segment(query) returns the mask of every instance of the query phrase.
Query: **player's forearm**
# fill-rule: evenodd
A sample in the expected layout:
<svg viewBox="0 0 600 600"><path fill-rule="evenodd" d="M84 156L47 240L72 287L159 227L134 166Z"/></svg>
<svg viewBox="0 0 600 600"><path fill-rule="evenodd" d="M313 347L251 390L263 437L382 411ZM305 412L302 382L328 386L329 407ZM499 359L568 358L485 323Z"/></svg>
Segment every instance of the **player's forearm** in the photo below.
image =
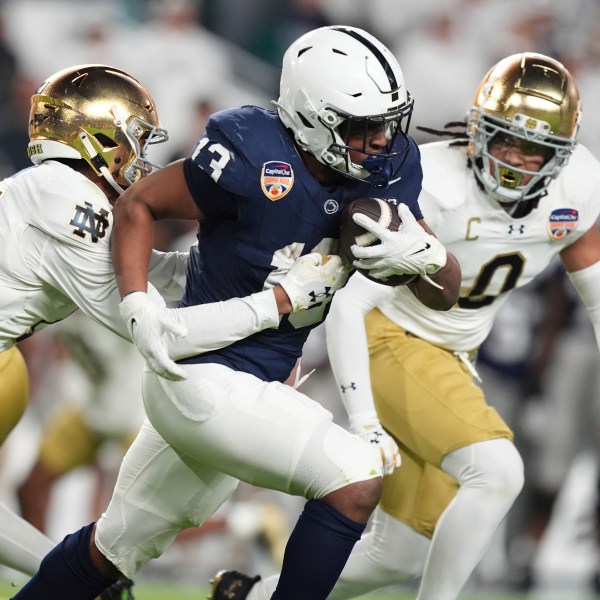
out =
<svg viewBox="0 0 600 600"><path fill-rule="evenodd" d="M176 360L219 349L267 328L275 328L279 326L280 306L273 290L267 290L242 298L234 298L226 301L175 309L171 309L174 318L184 324L188 331L185 337L174 337L171 333L165 336L171 358Z"/></svg>
<svg viewBox="0 0 600 600"><path fill-rule="evenodd" d="M391 288L369 282L359 274L354 274L345 288L336 294L329 314L325 322L327 347L330 363L344 407L349 417L369 413L376 413L371 390L367 336L364 317L384 297L392 293Z"/></svg>

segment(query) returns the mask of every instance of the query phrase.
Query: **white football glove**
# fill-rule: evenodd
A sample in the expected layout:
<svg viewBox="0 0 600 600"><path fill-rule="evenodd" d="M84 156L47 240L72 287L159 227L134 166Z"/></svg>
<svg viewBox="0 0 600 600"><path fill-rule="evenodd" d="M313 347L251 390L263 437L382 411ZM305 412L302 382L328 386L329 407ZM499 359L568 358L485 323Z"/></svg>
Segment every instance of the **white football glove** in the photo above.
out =
<svg viewBox="0 0 600 600"><path fill-rule="evenodd" d="M384 430L375 413L363 413L349 417L349 429L351 433L358 436L367 443L375 446L379 449L383 465L384 475L388 475L401 465L401 458L398 446L393 438Z"/></svg>
<svg viewBox="0 0 600 600"><path fill-rule="evenodd" d="M125 321L131 338L149 368L163 378L176 381L186 379L186 372L170 358L163 336L164 332L171 332L174 336L182 337L187 334L187 327L173 320L166 306L153 303L146 292L136 291L125 296L119 305L120 314Z"/></svg>
<svg viewBox="0 0 600 600"><path fill-rule="evenodd" d="M311 253L297 259L283 278L279 281L279 285L284 289L290 299L294 311L305 310L317 304L330 301L334 293L344 286L350 274L349 269L343 265L340 257L336 255L325 256L319 253Z"/></svg>
<svg viewBox="0 0 600 600"><path fill-rule="evenodd" d="M354 222L374 235L381 240L380 244L362 247L357 245L352 245L351 250L357 259L353 264L358 268L368 270L370 276L376 279L384 279L394 274L410 273L418 274L433 286L443 289L428 276L436 273L446 264L447 256L446 249L436 237L426 232L418 223L409 208L401 202L398 206L398 213L402 221L402 226L396 233L389 230L363 214L357 213L353 215Z"/></svg>

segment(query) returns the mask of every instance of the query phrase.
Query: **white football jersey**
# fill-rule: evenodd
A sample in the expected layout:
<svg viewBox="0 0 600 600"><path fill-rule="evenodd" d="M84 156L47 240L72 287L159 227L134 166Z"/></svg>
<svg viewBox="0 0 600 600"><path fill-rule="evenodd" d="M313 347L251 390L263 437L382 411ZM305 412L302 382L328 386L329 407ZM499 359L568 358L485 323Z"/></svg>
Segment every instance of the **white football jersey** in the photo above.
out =
<svg viewBox="0 0 600 600"><path fill-rule="evenodd" d="M380 308L386 316L410 332L434 344L459 352L475 350L484 340L492 327L494 317L513 289L525 285L541 272L560 251L574 242L594 225L600 214L600 164L585 147L579 145L567 165L548 188L548 194L539 201L539 206L523 218L513 218L494 200L480 189L471 170L467 168L466 147L451 146L445 141L421 145L424 176L422 193L419 201L425 220L448 250L457 258L463 272L459 303L446 312L432 310L422 305L406 287L395 288L394 294L382 301Z"/></svg>
<svg viewBox="0 0 600 600"><path fill-rule="evenodd" d="M48 324L62 320L79 308L86 314L122 337L129 340L127 331L118 309L120 298L110 252L110 237L113 220L110 203L102 191L85 176L58 161L46 161L40 165L23 170L0 183L0 351L5 350ZM166 333L164 338L171 356L175 359L194 355L223 347L266 328L278 326L279 316L275 297L270 289L246 297L180 309L171 316L185 326L189 334L182 337ZM153 303L158 304L179 299L184 289L188 253L153 251L150 260L148 293Z"/></svg>
<svg viewBox="0 0 600 600"><path fill-rule="evenodd" d="M47 161L39 166L26 169L0 182L0 238L3 250L0 254L0 351L5 350L33 332L49 324L63 319L79 307L90 316L121 336L129 339L125 325L116 308L120 300L110 254L111 208L109 201L99 188L83 175L57 161ZM158 257L159 271L164 268L164 260ZM173 276L175 269L171 264L169 277Z"/></svg>
<svg viewBox="0 0 600 600"><path fill-rule="evenodd" d="M109 232L112 222L111 207L105 195L87 178L59 162L49 161L39 166L23 170L0 183L0 237L3 249L0 259L0 287L2 295L0 306L0 349L5 350L17 341L49 323L63 319L78 308L75 299L84 295L92 310L103 311L103 298L112 292L116 293L116 284L109 251ZM98 314L98 318L121 335L127 335L124 325L118 314ZM91 306L95 297L98 301L98 307ZM89 284L87 289L81 290L83 283Z"/></svg>

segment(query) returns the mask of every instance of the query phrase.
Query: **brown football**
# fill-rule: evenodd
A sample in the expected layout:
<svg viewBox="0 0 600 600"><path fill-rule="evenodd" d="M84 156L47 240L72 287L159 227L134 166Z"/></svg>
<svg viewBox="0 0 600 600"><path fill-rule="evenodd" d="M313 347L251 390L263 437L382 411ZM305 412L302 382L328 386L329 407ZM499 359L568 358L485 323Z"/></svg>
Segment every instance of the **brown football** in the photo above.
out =
<svg viewBox="0 0 600 600"><path fill-rule="evenodd" d="M362 198L353 201L345 208L340 221L340 254L345 264L351 265L355 258L350 249L352 245L369 246L380 243L379 239L355 223L352 217L358 212L366 215L391 231L398 231L402 222L397 211L396 206L382 199L376 198ZM411 274L401 274L393 275L383 280L372 278L367 269L357 269L362 275L375 282L390 286L405 285L416 279L419 275Z"/></svg>

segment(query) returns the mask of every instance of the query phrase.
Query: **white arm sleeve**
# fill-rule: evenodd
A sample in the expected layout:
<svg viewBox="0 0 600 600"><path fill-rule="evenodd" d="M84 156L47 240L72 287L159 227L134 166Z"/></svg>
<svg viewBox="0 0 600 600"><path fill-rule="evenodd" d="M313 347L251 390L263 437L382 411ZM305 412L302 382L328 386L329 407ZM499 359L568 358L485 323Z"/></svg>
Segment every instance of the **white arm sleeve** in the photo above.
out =
<svg viewBox="0 0 600 600"><path fill-rule="evenodd" d="M569 278L574 287L588 311L594 330L595 336L600 349L600 261L583 269L568 273Z"/></svg>
<svg viewBox="0 0 600 600"><path fill-rule="evenodd" d="M54 243L40 231L30 228L28 232L29 247L43 243L43 260L37 265L37 272L40 277L81 309L86 314L122 337L130 340L126 325L119 312L120 297L109 253L101 254L99 249L92 251L82 251L63 244ZM170 337L168 341L171 358L178 359L221 348L268 327L279 327L279 316L274 291L269 289L244 298L235 298L226 301L172 310L178 319L186 325L189 334L183 338ZM148 294L159 306L165 306L165 301L153 285L148 283ZM177 269L171 269L172 280L176 279ZM163 265L175 265L166 261ZM162 273L168 273L170 269L165 269Z"/></svg>
<svg viewBox="0 0 600 600"><path fill-rule="evenodd" d="M243 298L235 298L225 301L187 307L171 309L173 318L184 324L187 329L187 335L182 338L167 334L166 338L170 357L176 360L224 347L264 329L279 327L279 314L273 289L269 289ZM157 291L149 283L148 292L153 302L164 303Z"/></svg>
<svg viewBox="0 0 600 600"><path fill-rule="evenodd" d="M164 252L153 250L151 255L148 273L149 282L158 290L163 298L167 301L175 301L181 298L185 284L187 267L189 252Z"/></svg>
<svg viewBox="0 0 600 600"><path fill-rule="evenodd" d="M325 321L328 353L332 370L345 408L350 418L367 413L376 414L371 388L367 339L364 316L387 295L393 293L393 288L371 282L355 271L346 287L335 294L330 311Z"/></svg>

